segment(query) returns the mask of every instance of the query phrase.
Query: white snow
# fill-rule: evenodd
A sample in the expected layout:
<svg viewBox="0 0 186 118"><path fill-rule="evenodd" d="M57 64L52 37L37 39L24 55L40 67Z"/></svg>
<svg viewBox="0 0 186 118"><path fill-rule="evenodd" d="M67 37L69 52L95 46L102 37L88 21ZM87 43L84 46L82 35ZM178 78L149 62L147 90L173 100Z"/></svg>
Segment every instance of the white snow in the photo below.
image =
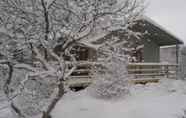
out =
<svg viewBox="0 0 186 118"><path fill-rule="evenodd" d="M5 109L1 109L0 112L0 118L13 118L12 114L10 109L6 108Z"/></svg>
<svg viewBox="0 0 186 118"><path fill-rule="evenodd" d="M158 83L152 83L145 85L133 85L130 89L131 93L128 97L117 100L107 100L97 99L93 97L89 94L88 89L80 92L74 93L70 93L66 94L62 100L58 103L52 114L54 118L178 118L182 113L183 115L183 109L186 109L186 82L179 80L167 80L165 79Z"/></svg>

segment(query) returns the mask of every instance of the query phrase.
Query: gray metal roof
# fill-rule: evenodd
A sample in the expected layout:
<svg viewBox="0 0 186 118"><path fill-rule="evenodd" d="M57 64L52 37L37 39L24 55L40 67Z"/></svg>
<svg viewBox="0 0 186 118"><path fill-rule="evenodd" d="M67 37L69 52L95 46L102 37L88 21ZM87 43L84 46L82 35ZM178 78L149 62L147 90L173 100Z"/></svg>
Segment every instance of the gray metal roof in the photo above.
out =
<svg viewBox="0 0 186 118"><path fill-rule="evenodd" d="M183 41L181 40L177 37L161 26L155 22L151 19L145 16L140 19L136 21L136 23L130 28L134 31L139 32L143 34L143 35L139 37L146 40L150 40L153 41L158 44L156 45L162 46L166 46L179 44L183 44ZM124 32L122 29L116 29L118 30L103 33L102 32L100 36L91 37L91 39L90 41L86 39L87 40L80 42L83 43L85 45L98 49L104 41L108 39L109 35L113 34L118 35L124 36L125 33ZM103 37L107 37L106 39ZM132 37L132 39L134 38L136 37ZM116 33L117 32L119 33Z"/></svg>
<svg viewBox="0 0 186 118"><path fill-rule="evenodd" d="M149 18L147 17L143 17L142 19L138 20L136 24L131 28L136 31L141 32L144 34L144 38L147 39L152 40L158 44L160 46L174 45L179 44L183 44L183 41L181 40L177 37L171 33L161 26Z"/></svg>

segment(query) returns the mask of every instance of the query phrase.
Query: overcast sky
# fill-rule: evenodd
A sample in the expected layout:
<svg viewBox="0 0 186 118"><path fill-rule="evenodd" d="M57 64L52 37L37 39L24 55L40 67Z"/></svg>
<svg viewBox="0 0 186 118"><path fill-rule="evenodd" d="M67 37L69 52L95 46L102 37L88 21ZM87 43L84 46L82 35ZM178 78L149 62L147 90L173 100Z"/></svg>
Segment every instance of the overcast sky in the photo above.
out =
<svg viewBox="0 0 186 118"><path fill-rule="evenodd" d="M146 11L147 16L148 16L159 24L163 26L166 29L171 32L178 37L184 41L186 45L186 0L147 0L148 4Z"/></svg>

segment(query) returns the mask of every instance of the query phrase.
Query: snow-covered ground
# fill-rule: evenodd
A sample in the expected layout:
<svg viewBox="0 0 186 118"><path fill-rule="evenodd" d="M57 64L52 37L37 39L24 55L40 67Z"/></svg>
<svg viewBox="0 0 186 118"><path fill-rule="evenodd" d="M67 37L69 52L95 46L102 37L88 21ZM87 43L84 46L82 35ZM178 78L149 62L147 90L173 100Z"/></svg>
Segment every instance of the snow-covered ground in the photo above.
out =
<svg viewBox="0 0 186 118"><path fill-rule="evenodd" d="M11 111L8 106L7 108L8 105L8 102L6 101L4 97L0 96L0 118L13 118L12 115ZM4 94L0 92L0 95Z"/></svg>
<svg viewBox="0 0 186 118"><path fill-rule="evenodd" d="M186 109L186 82L184 82L180 80L163 80L159 83L152 83L145 85L134 85L130 88L131 94L128 96L124 98L117 100L107 100L97 99L93 97L89 94L88 90L80 91L82 92L70 93L66 94L64 98L59 102L52 114L53 118L179 118L183 114L183 110Z"/></svg>

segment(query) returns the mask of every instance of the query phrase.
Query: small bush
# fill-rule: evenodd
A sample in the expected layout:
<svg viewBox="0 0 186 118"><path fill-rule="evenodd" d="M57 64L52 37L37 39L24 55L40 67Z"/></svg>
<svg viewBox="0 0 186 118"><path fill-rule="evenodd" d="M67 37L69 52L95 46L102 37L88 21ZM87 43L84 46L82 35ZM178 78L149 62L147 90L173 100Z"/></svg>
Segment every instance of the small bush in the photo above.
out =
<svg viewBox="0 0 186 118"><path fill-rule="evenodd" d="M129 76L126 66L127 68L127 61L125 60L121 60L121 59L116 57L112 57L107 63L103 64L105 68L101 70L103 72L96 72L95 76L94 76L97 80L91 87L91 94L96 97L98 98L109 99L115 98L119 98L121 97L129 94L129 89L128 79L132 77Z"/></svg>

